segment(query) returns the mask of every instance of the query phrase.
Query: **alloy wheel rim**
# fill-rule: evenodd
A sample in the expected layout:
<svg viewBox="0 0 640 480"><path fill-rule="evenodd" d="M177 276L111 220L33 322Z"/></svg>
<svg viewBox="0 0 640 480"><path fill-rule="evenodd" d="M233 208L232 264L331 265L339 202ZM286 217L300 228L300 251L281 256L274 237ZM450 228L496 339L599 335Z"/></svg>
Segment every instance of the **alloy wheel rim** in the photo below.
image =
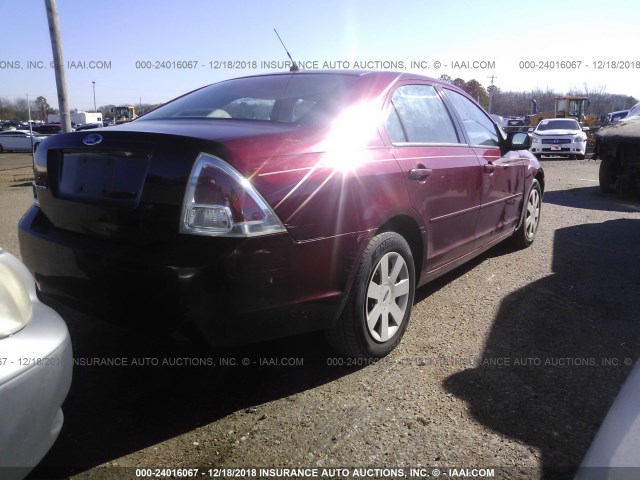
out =
<svg viewBox="0 0 640 480"><path fill-rule="evenodd" d="M540 211L540 196L538 190L534 188L531 191L528 202L525 223L525 230L527 238L531 239L535 234L539 219Z"/></svg>
<svg viewBox="0 0 640 480"><path fill-rule="evenodd" d="M401 326L408 308L410 288L409 270L403 256L395 252L389 252L382 257L374 269L367 288L367 296L365 304L365 312L368 334L377 342L381 343L389 341L397 334Z"/></svg>

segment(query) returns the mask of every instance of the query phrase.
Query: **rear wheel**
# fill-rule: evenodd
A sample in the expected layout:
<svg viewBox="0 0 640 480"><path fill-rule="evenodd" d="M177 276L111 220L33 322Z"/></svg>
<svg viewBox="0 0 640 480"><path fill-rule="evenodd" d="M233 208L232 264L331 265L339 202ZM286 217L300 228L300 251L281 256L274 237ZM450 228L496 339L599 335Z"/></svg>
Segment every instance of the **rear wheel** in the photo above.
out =
<svg viewBox="0 0 640 480"><path fill-rule="evenodd" d="M335 326L325 332L331 346L340 353L350 357L373 358L382 358L393 350L400 341L406 329L413 303L415 290L415 270L411 250L405 239L395 232L384 232L371 239L361 261L343 312Z"/></svg>
<svg viewBox="0 0 640 480"><path fill-rule="evenodd" d="M524 218L521 226L515 231L513 238L515 245L521 248L525 248L530 246L534 242L541 215L541 201L542 193L540 185L538 181L534 179L529 193L525 207Z"/></svg>
<svg viewBox="0 0 640 480"><path fill-rule="evenodd" d="M601 162L599 169L599 182L600 188L602 193L609 193L613 191L612 186L616 180L616 176L611 162L603 159Z"/></svg>
<svg viewBox="0 0 640 480"><path fill-rule="evenodd" d="M3 149L2 145L0 145L0 153L3 153L4 151L4 147Z"/></svg>

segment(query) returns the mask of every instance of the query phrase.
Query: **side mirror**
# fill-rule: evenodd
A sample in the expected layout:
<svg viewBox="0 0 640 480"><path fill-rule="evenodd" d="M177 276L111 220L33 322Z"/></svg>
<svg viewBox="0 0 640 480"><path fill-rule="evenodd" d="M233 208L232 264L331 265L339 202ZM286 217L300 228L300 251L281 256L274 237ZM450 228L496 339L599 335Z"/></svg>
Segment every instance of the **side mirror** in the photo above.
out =
<svg viewBox="0 0 640 480"><path fill-rule="evenodd" d="M531 143L529 133L519 132L514 134L511 138L510 146L509 150L529 150Z"/></svg>
<svg viewBox="0 0 640 480"><path fill-rule="evenodd" d="M586 127L582 127L582 131L585 131L586 132L590 130L590 128L585 126Z"/></svg>
<svg viewBox="0 0 640 480"><path fill-rule="evenodd" d="M534 131L534 129L535 128L532 127L528 128L529 129L526 131L530 133Z"/></svg>

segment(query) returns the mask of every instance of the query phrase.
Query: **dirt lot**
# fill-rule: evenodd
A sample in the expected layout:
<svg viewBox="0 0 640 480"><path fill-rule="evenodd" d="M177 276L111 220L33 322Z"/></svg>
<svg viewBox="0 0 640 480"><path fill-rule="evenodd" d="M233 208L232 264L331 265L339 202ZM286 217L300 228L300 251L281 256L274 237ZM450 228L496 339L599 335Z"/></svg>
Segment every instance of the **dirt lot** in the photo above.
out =
<svg viewBox="0 0 640 480"><path fill-rule="evenodd" d="M56 306L68 323L77 362L70 394L64 405L65 423L61 436L31 478L136 478L134 468L197 468L208 477L210 468L229 467L383 468L406 467L440 468L444 477L448 468L495 468L496 478L571 478L613 399L640 353L639 332L640 291L637 270L640 258L640 203L598 193L596 161L543 160L547 181L541 227L534 247L520 252L500 245L471 263L419 290L409 329L400 347L385 360L369 365L347 365L326 347L320 335L309 335L232 350L210 350L183 337L145 328L122 329ZM0 245L18 255L16 223L31 202L31 190L26 184L29 156L0 154ZM119 359L128 366L103 366L90 363L96 358Z"/></svg>

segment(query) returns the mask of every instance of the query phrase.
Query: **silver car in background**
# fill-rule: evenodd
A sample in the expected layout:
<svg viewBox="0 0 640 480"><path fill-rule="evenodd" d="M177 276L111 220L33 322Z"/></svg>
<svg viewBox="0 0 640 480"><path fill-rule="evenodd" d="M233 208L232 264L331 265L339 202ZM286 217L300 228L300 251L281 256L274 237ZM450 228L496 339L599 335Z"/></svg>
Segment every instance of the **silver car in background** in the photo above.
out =
<svg viewBox="0 0 640 480"><path fill-rule="evenodd" d="M63 422L62 403L66 397L71 384L73 363L71 342L66 324L56 312L39 301L36 295L33 277L26 268L17 258L0 248L0 477L4 480L22 479L44 457L59 435Z"/></svg>
<svg viewBox="0 0 640 480"><path fill-rule="evenodd" d="M38 147L39 143L47 137L42 136L35 132L32 133L27 130L8 130L4 131L0 131L0 153L7 151L21 151L32 152L32 143L34 151Z"/></svg>

